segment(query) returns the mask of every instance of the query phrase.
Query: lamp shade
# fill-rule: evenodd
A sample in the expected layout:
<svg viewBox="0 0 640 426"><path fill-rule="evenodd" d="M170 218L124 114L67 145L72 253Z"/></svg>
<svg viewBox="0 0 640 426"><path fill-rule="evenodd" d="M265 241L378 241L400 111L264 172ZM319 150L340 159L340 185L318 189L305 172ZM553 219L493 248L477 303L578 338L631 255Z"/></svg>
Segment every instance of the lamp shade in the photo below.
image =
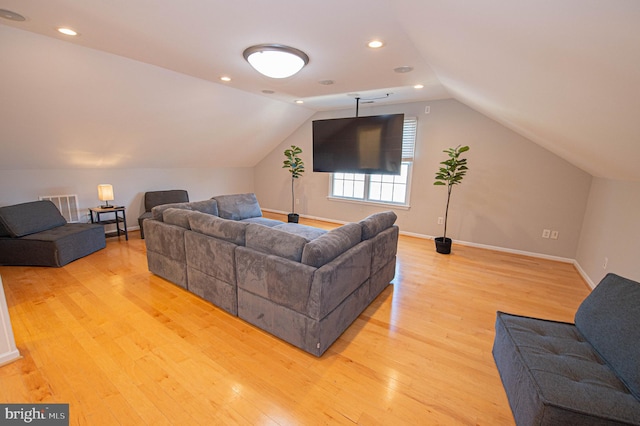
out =
<svg viewBox="0 0 640 426"><path fill-rule="evenodd" d="M276 44L265 44L248 47L243 53L244 57L254 69L266 76L272 78L287 78L299 72L309 61L309 57L303 52L297 49L287 46Z"/></svg>
<svg viewBox="0 0 640 426"><path fill-rule="evenodd" d="M114 200L113 186L110 184L101 184L99 185L98 186L98 196L99 200L104 201L111 201ZM107 202L107 206L108 206L108 202Z"/></svg>

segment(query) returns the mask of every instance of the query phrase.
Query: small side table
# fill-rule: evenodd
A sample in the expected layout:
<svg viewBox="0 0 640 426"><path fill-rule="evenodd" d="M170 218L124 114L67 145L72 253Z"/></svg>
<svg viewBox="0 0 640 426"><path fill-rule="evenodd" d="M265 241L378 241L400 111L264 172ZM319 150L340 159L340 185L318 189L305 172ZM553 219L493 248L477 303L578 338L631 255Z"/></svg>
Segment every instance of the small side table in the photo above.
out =
<svg viewBox="0 0 640 426"><path fill-rule="evenodd" d="M116 231L118 238L122 232L128 242L128 232L127 227L125 207L111 207L107 208L97 207L89 208L91 223L96 223L105 225L110 224L116 224ZM115 218L107 219L101 219L101 216L106 214L113 214ZM122 223L123 228L119 227Z"/></svg>

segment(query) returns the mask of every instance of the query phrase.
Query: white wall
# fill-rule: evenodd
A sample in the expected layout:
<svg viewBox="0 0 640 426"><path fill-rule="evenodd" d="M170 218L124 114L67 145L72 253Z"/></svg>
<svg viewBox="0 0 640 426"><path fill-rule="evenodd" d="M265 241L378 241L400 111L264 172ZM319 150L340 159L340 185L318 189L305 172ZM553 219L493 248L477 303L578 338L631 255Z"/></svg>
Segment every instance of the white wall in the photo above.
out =
<svg viewBox="0 0 640 426"><path fill-rule="evenodd" d="M589 278L592 285L598 283L609 271L640 282L640 263L638 257L640 250L640 223L639 219L640 205L640 182L633 182L594 178L590 193L576 259L582 270ZM604 268L605 258L609 260Z"/></svg>
<svg viewBox="0 0 640 426"><path fill-rule="evenodd" d="M19 351L16 346L10 319L4 291L1 276L0 279L0 366L13 361L21 357Z"/></svg>
<svg viewBox="0 0 640 426"><path fill-rule="evenodd" d="M410 210L395 209L401 231L429 236L441 236L443 226L437 225L437 218L444 215L446 192L445 188L432 186L439 162L447 159L442 150L462 144L471 145L467 156L470 169L463 183L454 188L450 209L448 235L454 239L480 244L571 259L575 258L591 182L590 175L496 122L457 101L448 100L379 106L360 107L360 116L401 112L418 118L418 131ZM307 173L295 183L300 204L295 208L299 214L343 221L356 221L373 212L389 208L328 200L329 174L312 173L312 119L354 116L354 110L317 113L277 147L255 167L255 191L263 207L288 212L291 204L289 172L281 168L284 149L293 144L302 147ZM542 229L559 230L559 240L541 239ZM430 114L425 114L425 106L430 106Z"/></svg>
<svg viewBox="0 0 640 426"><path fill-rule="evenodd" d="M253 168L227 168L205 169L86 169L0 170L0 206L9 205L36 200L42 195L78 194L79 205L84 214L84 221L88 221L88 208L103 204L98 200L97 185L103 183L113 184L115 199L111 204L124 205L127 209L127 226L136 227L138 217L144 210L143 196L145 191L176 189L184 189L188 191L190 200L195 201L207 199L217 195L233 193L253 192Z"/></svg>

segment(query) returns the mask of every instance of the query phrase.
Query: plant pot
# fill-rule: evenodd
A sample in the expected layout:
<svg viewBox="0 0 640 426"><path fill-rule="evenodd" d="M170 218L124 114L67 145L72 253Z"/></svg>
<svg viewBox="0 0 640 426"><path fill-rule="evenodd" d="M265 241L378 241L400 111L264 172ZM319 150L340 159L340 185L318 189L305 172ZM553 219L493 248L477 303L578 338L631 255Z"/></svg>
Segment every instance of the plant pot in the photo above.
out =
<svg viewBox="0 0 640 426"><path fill-rule="evenodd" d="M451 251L452 241L450 238L437 237L435 239L436 251L441 254L450 254Z"/></svg>
<svg viewBox="0 0 640 426"><path fill-rule="evenodd" d="M299 221L299 215L295 213L289 213L288 216L288 222L291 223L298 223Z"/></svg>

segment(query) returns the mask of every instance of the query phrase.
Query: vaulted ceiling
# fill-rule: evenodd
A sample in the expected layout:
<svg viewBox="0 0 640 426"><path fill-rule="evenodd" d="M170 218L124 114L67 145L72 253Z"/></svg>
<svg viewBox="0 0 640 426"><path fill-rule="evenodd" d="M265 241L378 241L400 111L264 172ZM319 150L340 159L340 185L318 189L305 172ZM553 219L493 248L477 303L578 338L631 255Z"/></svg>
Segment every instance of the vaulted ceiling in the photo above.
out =
<svg viewBox="0 0 640 426"><path fill-rule="evenodd" d="M319 2L288 0L225 2L217 0L0 0L0 8L25 16L25 21L0 20L0 118L1 168L137 167L251 167L318 110L353 108L355 96L385 104L453 97L519 133L595 176L640 181L640 120L640 2L633 0L554 0L326 0ZM295 77L276 81L260 75L249 66L241 55L246 47L263 43L281 43L307 52L311 62ZM81 34L72 38L55 32L57 27L69 26ZM372 51L366 43L375 38L383 40L386 46ZM412 67L412 72L395 73L397 67ZM220 76L230 76L231 82L220 82Z"/></svg>

